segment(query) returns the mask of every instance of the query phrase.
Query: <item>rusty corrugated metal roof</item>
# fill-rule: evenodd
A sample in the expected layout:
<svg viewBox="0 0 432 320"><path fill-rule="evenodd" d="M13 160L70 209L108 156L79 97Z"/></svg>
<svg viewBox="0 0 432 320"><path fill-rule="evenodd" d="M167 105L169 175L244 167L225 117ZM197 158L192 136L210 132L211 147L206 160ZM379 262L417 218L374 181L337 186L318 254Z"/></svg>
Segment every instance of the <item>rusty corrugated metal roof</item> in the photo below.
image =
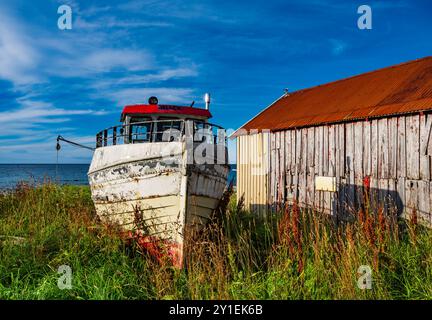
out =
<svg viewBox="0 0 432 320"><path fill-rule="evenodd" d="M279 99L266 109L239 129L253 130L251 129L275 131L292 128L326 124L387 116L421 111L432 110L432 57L424 58L370 72L307 89L297 91L284 96ZM238 129L232 136L241 135Z"/></svg>

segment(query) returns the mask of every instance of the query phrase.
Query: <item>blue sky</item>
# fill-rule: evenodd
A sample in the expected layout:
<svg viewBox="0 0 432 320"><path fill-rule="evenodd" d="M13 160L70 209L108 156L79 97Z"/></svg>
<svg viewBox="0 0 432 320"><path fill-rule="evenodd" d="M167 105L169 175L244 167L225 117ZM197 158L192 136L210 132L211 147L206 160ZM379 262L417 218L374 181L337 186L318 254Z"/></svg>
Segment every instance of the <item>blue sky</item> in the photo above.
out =
<svg viewBox="0 0 432 320"><path fill-rule="evenodd" d="M285 88L293 91L421 57L432 55L432 3L428 1L332 1L328 0L206 1L153 1L149 0L101 1L48 1L0 0L0 163L54 163L56 159L55 150L55 139L58 134L80 142L93 145L95 132L118 123L122 105L146 102L150 95L157 95L161 103L189 104L193 100L201 107L204 92L212 93L213 122L235 130L280 96ZM89 163L91 152L65 145L60 154L61 163ZM58 30L57 25L57 8L62 4L69 4L73 11L73 30ZM357 8L364 3L372 7L373 30L358 30L357 25ZM236 154L231 147L231 157Z"/></svg>

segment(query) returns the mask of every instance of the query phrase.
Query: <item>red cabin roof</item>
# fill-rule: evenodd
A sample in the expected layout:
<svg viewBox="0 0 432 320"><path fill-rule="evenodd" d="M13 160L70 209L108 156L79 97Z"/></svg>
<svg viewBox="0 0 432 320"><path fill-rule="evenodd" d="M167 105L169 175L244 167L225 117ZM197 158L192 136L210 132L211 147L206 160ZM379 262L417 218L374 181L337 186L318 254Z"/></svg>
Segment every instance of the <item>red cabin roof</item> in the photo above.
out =
<svg viewBox="0 0 432 320"><path fill-rule="evenodd" d="M126 115L135 114L149 114L172 115L186 115L194 117L211 118L212 116L209 110L191 107L189 106L161 105L149 105L140 104L136 105L131 105L125 106L122 112L121 117L121 121L124 121Z"/></svg>

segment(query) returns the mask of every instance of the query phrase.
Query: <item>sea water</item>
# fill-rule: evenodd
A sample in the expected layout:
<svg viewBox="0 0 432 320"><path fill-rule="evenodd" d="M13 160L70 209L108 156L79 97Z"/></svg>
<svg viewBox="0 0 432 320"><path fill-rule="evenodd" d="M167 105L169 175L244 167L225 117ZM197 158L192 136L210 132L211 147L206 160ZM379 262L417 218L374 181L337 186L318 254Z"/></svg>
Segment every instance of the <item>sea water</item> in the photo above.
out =
<svg viewBox="0 0 432 320"><path fill-rule="evenodd" d="M48 182L52 182L60 184L79 185L88 185L87 173L89 168L89 164L19 164L0 164L0 189L10 189L15 188L18 183L25 182L36 185ZM236 166L231 164L228 182L229 181L234 180L234 184L235 186L236 172Z"/></svg>

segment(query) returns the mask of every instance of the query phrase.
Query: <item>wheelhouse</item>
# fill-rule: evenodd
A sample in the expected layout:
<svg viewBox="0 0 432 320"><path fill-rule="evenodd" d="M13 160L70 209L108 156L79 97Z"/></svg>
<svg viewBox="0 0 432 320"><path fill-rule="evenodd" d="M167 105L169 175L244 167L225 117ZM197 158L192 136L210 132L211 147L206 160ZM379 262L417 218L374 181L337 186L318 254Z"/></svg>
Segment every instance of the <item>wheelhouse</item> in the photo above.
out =
<svg viewBox="0 0 432 320"><path fill-rule="evenodd" d="M120 120L123 124L106 129L98 133L96 137L96 148L110 145L160 142L166 142L179 141L184 134L186 129L186 124L190 123L193 129L194 137L194 141L204 141L206 138L209 143L217 143L218 137L217 130L222 128L218 126L208 123L208 119L212 117L207 105L206 109L198 108L191 106L162 105L157 103L156 97L151 97L148 104L127 105L123 109Z"/></svg>

